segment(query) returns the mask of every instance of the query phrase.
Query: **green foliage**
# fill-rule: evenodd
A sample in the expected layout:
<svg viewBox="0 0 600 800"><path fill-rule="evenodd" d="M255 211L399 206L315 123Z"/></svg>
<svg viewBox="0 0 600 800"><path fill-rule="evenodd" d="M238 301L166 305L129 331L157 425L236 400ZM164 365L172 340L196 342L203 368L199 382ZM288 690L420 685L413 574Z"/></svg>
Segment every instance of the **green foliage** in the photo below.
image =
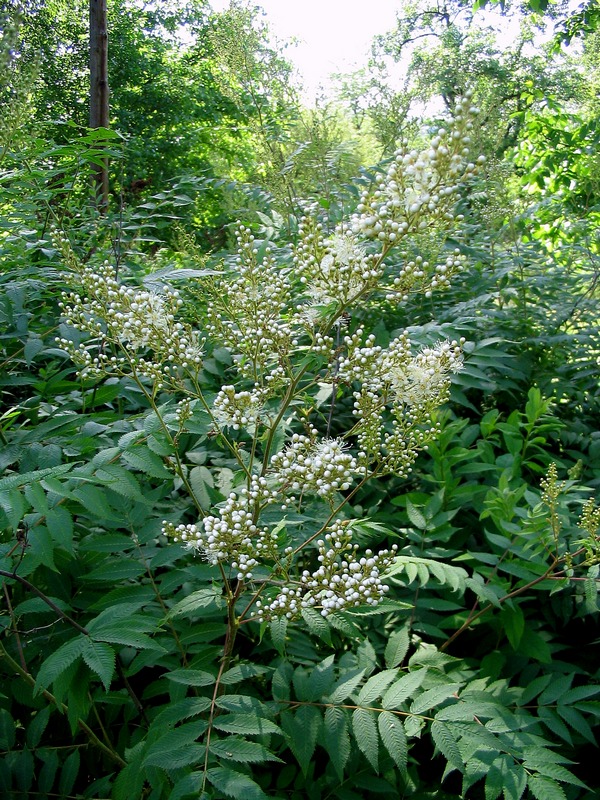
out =
<svg viewBox="0 0 600 800"><path fill-rule="evenodd" d="M409 287L403 307L388 298L369 306L366 289L353 298L316 296L318 326L307 333L294 316L307 299L298 262L291 271L288 244L309 243L325 268L340 242L329 238L327 253L309 229L262 206L255 237L241 231L241 252L220 259L200 259L180 217L194 207L199 181L157 187L141 206L101 218L88 198L86 172L98 154L96 135L58 142L33 137L29 142L8 131L0 181L1 360L0 547L1 792L5 795L220 800L224 798L425 798L591 800L598 787L592 763L600 711L596 632L600 513L593 500L599 484L597 329L593 282L575 237L546 227L552 207L577 224L579 189L594 198L588 152L574 152L574 133L594 129L570 115L541 116L522 120L527 137L518 164L539 188L540 203L515 220L504 205L486 218L485 204L462 188L448 212L466 217L448 236L440 220L431 221L432 237L412 232L397 254L400 264L423 252L435 265L459 248L469 264L445 292L426 296L429 274ZM374 344L384 351L408 328L417 347L435 349L436 340L464 338L465 367L453 375L446 410L432 412L426 452L415 444L409 469L399 476L380 461L367 479L311 495L308 476L298 488L284 487L285 507L266 501L255 506L255 522L271 531L276 555L263 557L248 576L204 545L204 559L163 534L216 514L248 484L252 468L272 479L269 456L286 452L295 433L331 440L348 432L346 455L362 430L351 408L360 384L342 363L360 326L374 330ZM99 354L131 357L103 374L78 372L63 348L95 345L61 316L60 292L73 290L74 274L99 273L107 258L125 289L166 299L166 289L183 286L175 346L200 324L206 336L201 368L140 372L167 350L134 347L132 335L105 336ZM326 608L322 600L296 614L270 615L265 606L329 557L318 541L336 513L341 519L336 538L351 530L361 552L397 545L384 579L390 588L379 603ZM252 334L240 359L231 338L265 283L273 293L287 268L293 302L268 318L298 328L270 365L268 340L258 351ZM327 130L293 160L331 218L318 217L322 239L338 212L343 170L319 184L310 164L329 166ZM285 371L254 421L245 394L273 369ZM240 261L253 250L248 269L254 282L239 301ZM579 188L567 191L562 158L571 157ZM419 361L409 361L414 380L402 385L415 398ZM536 159L549 140L561 144L543 163ZM382 281L399 266L386 249ZM232 422L223 395L241 404ZM476 187L497 202L499 191L482 183ZM391 416L381 415L384 434L394 430ZM328 356L316 333L332 337ZM365 246L369 256L377 255L380 238ZM276 129L285 154L287 131Z"/></svg>

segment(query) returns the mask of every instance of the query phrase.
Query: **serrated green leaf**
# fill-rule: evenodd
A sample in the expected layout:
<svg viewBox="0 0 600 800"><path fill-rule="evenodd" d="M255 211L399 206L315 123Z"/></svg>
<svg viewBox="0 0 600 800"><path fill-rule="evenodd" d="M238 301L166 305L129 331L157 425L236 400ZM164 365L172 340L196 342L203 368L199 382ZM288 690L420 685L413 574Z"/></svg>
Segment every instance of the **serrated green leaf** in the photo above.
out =
<svg viewBox="0 0 600 800"><path fill-rule="evenodd" d="M351 749L350 740L348 729L347 715L343 709L332 707L326 708L324 719L324 742L325 748L329 754L333 765L340 780L343 781L344 770L349 758Z"/></svg>
<svg viewBox="0 0 600 800"><path fill-rule="evenodd" d="M446 759L449 765L462 771L464 764L459 748L449 726L445 723L435 719L431 726L431 734L434 742L439 751Z"/></svg>
<svg viewBox="0 0 600 800"><path fill-rule="evenodd" d="M308 679L305 687L307 700L317 700L326 695L331 691L334 681L334 656L332 655L314 666L309 672Z"/></svg>
<svg viewBox="0 0 600 800"><path fill-rule="evenodd" d="M51 711L51 706L45 706L37 712L27 727L27 744L29 748L34 749L38 747L42 736L48 724ZM3 743L2 728L1 720L0 722L0 747L7 750L11 748L13 744ZM0 721L3 712L0 709Z"/></svg>
<svg viewBox="0 0 600 800"><path fill-rule="evenodd" d="M81 654L88 667L99 676L107 692L110 686L115 667L115 661L116 657L115 652L110 645L100 642L94 642L88 637L84 643L84 647Z"/></svg>
<svg viewBox="0 0 600 800"><path fill-rule="evenodd" d="M410 707L411 713L417 714L429 709L433 708L454 695L459 691L461 684L456 683L454 684L448 684L434 687L420 694L413 702Z"/></svg>
<svg viewBox="0 0 600 800"><path fill-rule="evenodd" d="M399 630L392 633L389 638L385 648L384 654L385 666L389 669L399 666L405 657L409 647L409 632L408 627L404 626Z"/></svg>
<svg viewBox="0 0 600 800"><path fill-rule="evenodd" d="M519 699L519 705L526 705L546 688L552 679L552 674L544 674L534 679L523 691Z"/></svg>
<svg viewBox="0 0 600 800"><path fill-rule="evenodd" d="M276 617L270 622L269 627L271 638L273 645L279 654L283 655L285 651L287 630L288 626L288 620L283 616L281 617Z"/></svg>
<svg viewBox="0 0 600 800"><path fill-rule="evenodd" d="M407 739L401 718L387 711L383 711L378 716L377 722L379 731L383 744L401 772L406 772L408 750Z"/></svg>
<svg viewBox="0 0 600 800"><path fill-rule="evenodd" d="M564 783L568 783L582 788L589 789L589 787L579 779L570 771L561 765L554 763L542 763L535 767L535 768L541 775ZM526 758L523 764L526 770L533 768Z"/></svg>
<svg viewBox="0 0 600 800"><path fill-rule="evenodd" d="M365 669L355 669L343 674L333 688L326 701L335 704L340 703L347 699L361 682L365 673Z"/></svg>
<svg viewBox="0 0 600 800"><path fill-rule="evenodd" d="M564 704L568 705L571 703L560 696L567 694L571 686L575 674L569 674L567 675L553 676L551 683L548 686L541 694L538 699L539 705L546 705L554 703L560 697Z"/></svg>
<svg viewBox="0 0 600 800"><path fill-rule="evenodd" d="M7 709L0 708L0 748L3 750L11 750L14 745L16 737L16 725L11 715ZM46 725L49 714L49 709L44 709L47 711L46 718ZM31 747L36 746L33 743ZM28 740L29 738L29 730L28 732Z"/></svg>
<svg viewBox="0 0 600 800"><path fill-rule="evenodd" d="M153 720L153 724L158 725L172 726L184 720L189 719L202 713L211 707L211 699L207 697L186 697L179 701L168 703Z"/></svg>
<svg viewBox="0 0 600 800"><path fill-rule="evenodd" d="M517 650L525 629L525 618L520 606L516 605L513 607L506 606L501 612L500 617L502 628L506 635L513 650Z"/></svg>
<svg viewBox="0 0 600 800"><path fill-rule="evenodd" d="M209 608L219 609L223 607L224 603L222 595L216 588L211 587L201 589L191 593L173 606L169 611L168 617L169 619L181 616L190 615L200 611L204 611Z"/></svg>
<svg viewBox="0 0 600 800"><path fill-rule="evenodd" d="M379 748L379 736L375 714L376 712L358 708L352 713L352 726L355 740L359 748L368 760L375 772L379 772L378 760Z"/></svg>
<svg viewBox="0 0 600 800"><path fill-rule="evenodd" d="M194 669L181 668L169 672L164 675L167 679L180 684L191 686L206 686L214 684L216 680L215 676L205 671Z"/></svg>
<svg viewBox="0 0 600 800"><path fill-rule="evenodd" d="M224 685L234 685L250 678L265 674L269 671L267 667L264 667L257 664L245 663L241 664L238 664L223 673L220 682Z"/></svg>
<svg viewBox="0 0 600 800"><path fill-rule="evenodd" d="M281 723L287 737L289 745L301 768L304 775L306 775L315 750L318 736L322 722L321 714L318 709L312 706L301 706L294 714L288 712L281 714Z"/></svg>
<svg viewBox="0 0 600 800"><path fill-rule="evenodd" d="M537 775L529 775L527 782L529 790L537 800L566 800L566 796L560 785L553 780L549 778Z"/></svg>
<svg viewBox="0 0 600 800"><path fill-rule="evenodd" d="M369 678L358 694L357 705L368 705L381 696L386 690L391 682L398 676L399 669L389 669L378 673Z"/></svg>
<svg viewBox="0 0 600 800"><path fill-rule="evenodd" d="M61 795L70 795L78 775L80 767L80 753L79 749L75 749L65 760L61 769L58 789Z"/></svg>
<svg viewBox="0 0 600 800"><path fill-rule="evenodd" d="M572 738L568 728L560 718L554 709L543 707L538 708L538 718L543 721L547 728L554 734L561 738L570 745L572 745Z"/></svg>
<svg viewBox="0 0 600 800"><path fill-rule="evenodd" d="M119 464L107 464L96 470L95 477L106 486L121 495L137 501L144 499L139 483L134 474Z"/></svg>
<svg viewBox="0 0 600 800"><path fill-rule="evenodd" d="M557 712L567 724L579 733L590 742L595 744L595 738L592 729L587 721L580 712L571 706L565 706L560 703L557 707Z"/></svg>
<svg viewBox="0 0 600 800"><path fill-rule="evenodd" d="M319 612L312 608L302 609L302 616L310 632L320 638L327 643L331 645L331 630L328 622Z"/></svg>
<svg viewBox="0 0 600 800"><path fill-rule="evenodd" d="M144 765L164 766L162 757L177 753L186 749L191 749L206 730L208 724L204 719L183 724L173 729L168 729L147 747L143 761ZM204 745L197 746L204 752ZM195 763L191 760L185 764Z"/></svg>
<svg viewBox="0 0 600 800"><path fill-rule="evenodd" d="M20 489L17 488L0 492L0 506L6 515L10 526L15 530L17 529L26 512L29 507Z"/></svg>
<svg viewBox="0 0 600 800"><path fill-rule="evenodd" d="M82 634L70 640L61 646L45 660L39 670L35 685L34 692L36 695L42 689L48 688L52 682L77 660L81 655L88 637Z"/></svg>
<svg viewBox="0 0 600 800"><path fill-rule="evenodd" d="M522 765L517 762L510 763L510 757L506 756L505 759L508 763L507 768L503 773L504 777L503 796L505 800L520 800L524 793L527 785L527 774Z"/></svg>
<svg viewBox="0 0 600 800"><path fill-rule="evenodd" d="M165 750L161 749L151 752L144 760L144 767L159 767L168 771L202 763L205 756L205 746L200 744L191 743L177 749Z"/></svg>
<svg viewBox="0 0 600 800"><path fill-rule="evenodd" d="M261 735L277 733L281 733L281 729L276 724L269 720L262 717L255 713L251 714L240 714L223 715L216 718L213 724L216 729L224 732L251 735Z"/></svg>
<svg viewBox="0 0 600 800"><path fill-rule="evenodd" d="M412 525L416 528L423 531L427 529L427 521L421 510L416 507L409 499L407 499L406 508L407 515Z"/></svg>
<svg viewBox="0 0 600 800"><path fill-rule="evenodd" d="M164 465L163 460L144 445L137 445L134 449L128 450L123 453L123 458L129 466L142 472L148 476L162 480L173 479L173 475Z"/></svg>
<svg viewBox="0 0 600 800"><path fill-rule="evenodd" d="M73 535L74 531L72 514L63 506L56 506L48 511L46 518L46 524L50 534L55 544L61 547L69 553L73 554Z"/></svg>
<svg viewBox="0 0 600 800"><path fill-rule="evenodd" d="M268 800L268 798L259 785L246 775L226 767L216 767L207 770L206 775L209 782L218 790L228 797L234 798L234 800Z"/></svg>
<svg viewBox="0 0 600 800"><path fill-rule="evenodd" d="M397 681L387 690L382 699L382 707L389 710L394 710L399 708L421 685L427 673L427 668L422 668L413 672L409 672Z"/></svg>
<svg viewBox="0 0 600 800"><path fill-rule="evenodd" d="M500 765L495 762L488 769L485 780L485 800L495 800L499 797L503 790L504 784L504 776L502 771Z"/></svg>
<svg viewBox="0 0 600 800"><path fill-rule="evenodd" d="M267 761L283 763L278 757L273 754L262 745L258 743L231 736L225 739L219 740L212 738L210 744L210 750L217 758L232 760L241 763L261 763Z"/></svg>
<svg viewBox="0 0 600 800"><path fill-rule="evenodd" d="M585 685L583 686L576 687L565 692L561 699L562 704L569 705L596 695L600 692L600 685Z"/></svg>

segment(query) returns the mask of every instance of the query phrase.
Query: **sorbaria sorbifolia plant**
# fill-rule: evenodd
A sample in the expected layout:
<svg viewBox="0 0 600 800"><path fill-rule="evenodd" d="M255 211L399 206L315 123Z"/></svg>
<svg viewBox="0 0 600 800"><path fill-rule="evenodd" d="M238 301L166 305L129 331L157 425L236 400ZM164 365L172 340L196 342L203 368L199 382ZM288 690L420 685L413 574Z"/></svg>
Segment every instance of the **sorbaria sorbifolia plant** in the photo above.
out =
<svg viewBox="0 0 600 800"><path fill-rule="evenodd" d="M163 534L190 549L216 570L221 579L216 593L227 605L227 633L209 708L202 788L207 780L228 796L262 797L255 784L251 794L233 790L229 780L209 758L211 736L245 732L216 723L221 689L236 654L236 638L241 626L260 626L278 637L289 623L304 621L311 631L334 620L341 611L378 606L389 593L386 572L397 562L396 546L376 552L356 545L351 502L367 482L386 475L408 476L415 458L440 431L436 413L448 396L451 374L462 369L462 341L444 341L417 349L405 331L383 347L364 324L351 324L352 311L406 300L414 292L428 294L447 285L463 264L459 251L452 251L435 264L413 254L420 235L456 226L455 208L461 188L483 160L470 157L470 136L475 110L468 95L456 104L454 120L434 133L427 147L419 152L402 143L388 167L362 195L355 213L329 229L314 207L308 207L290 249L276 249L256 240L247 226L238 226L236 263L200 280L195 309L171 286L154 293L122 282L111 263L79 265L64 238L56 240L74 274L74 288L63 296L64 329L58 341L79 366L82 377L124 376L134 381L147 400L169 445L164 461L175 473L179 495L190 495L185 516L164 520ZM372 743L380 737L397 766L406 768L405 732L394 709L420 687L425 673L418 669L405 687L399 666L408 645L394 639L385 660L389 669L365 683L351 722L359 747L373 764ZM210 493L197 491L181 442L187 430L206 430L217 452L236 468L221 476L218 457L211 466L222 498L212 506ZM349 754L347 723L334 706L352 693L366 673L362 670L330 692L325 724L339 732L340 749L331 756L341 775ZM216 350L228 352L229 373L225 384L214 388L203 366ZM307 761L295 743L292 720L281 721L304 771ZM431 727L436 744L447 756L445 722ZM374 724L371 706L384 691L386 699ZM322 675L334 682L332 659ZM353 404L353 415L336 413ZM341 430L340 418L352 421Z"/></svg>
<svg viewBox="0 0 600 800"><path fill-rule="evenodd" d="M352 523L344 511L364 482L385 474L408 475L417 454L437 432L436 411L447 398L451 373L461 369L461 341L445 341L415 352L406 331L383 348L361 326L350 334L345 321L352 308L380 301L402 302L412 292L427 293L447 285L463 261L457 250L436 266L416 257L391 270L387 257L415 233L452 226L457 195L465 179L477 170L468 150L475 111L468 96L456 105L455 117L447 129L440 128L423 152L400 147L387 170L361 198L355 214L329 231L313 211L302 218L289 261L282 263L267 244L257 242L248 227L238 226L236 268L205 282L205 319L202 333L179 319L183 301L178 291L166 286L160 294L121 285L111 263L79 269L79 287L64 297L62 306L66 324L86 335L82 341L59 338L86 376L129 375L148 397L173 445L174 469L196 507L198 519L177 525L165 521L163 533L185 543L220 571L231 611L226 665L233 648L236 627L252 618L264 623L277 617L298 618L306 609L317 609L323 617L343 608L378 603L389 589L381 576L394 560L395 549L361 554L352 540ZM186 467L178 454L177 442L193 415L208 415L221 444L235 457L239 470L227 500L213 509L203 507L188 480ZM226 347L232 357L231 380L213 398L206 395L202 379L203 351L218 344ZM323 387L330 387L329 411L345 391L354 395L354 426L334 436L331 431L334 414L323 414L315 395ZM309 498L318 498L322 509L317 525L300 525L300 539L286 530L285 519L291 509L300 515ZM242 614L233 611L242 594L248 599ZM179 399L176 406L163 403L167 394Z"/></svg>

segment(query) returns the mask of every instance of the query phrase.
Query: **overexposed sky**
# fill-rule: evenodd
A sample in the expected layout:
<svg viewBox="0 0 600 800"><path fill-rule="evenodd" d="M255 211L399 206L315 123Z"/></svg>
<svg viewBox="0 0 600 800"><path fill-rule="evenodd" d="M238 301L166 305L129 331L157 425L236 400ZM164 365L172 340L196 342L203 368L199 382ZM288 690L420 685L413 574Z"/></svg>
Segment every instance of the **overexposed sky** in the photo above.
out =
<svg viewBox="0 0 600 800"><path fill-rule="evenodd" d="M280 40L297 39L298 45L287 50L286 57L294 63L303 78L306 98L313 97L321 84L326 84L328 75L333 72L349 72L366 63L373 36L394 28L395 13L400 7L398 0L254 0L266 13L266 18L273 33ZM210 0L214 11L221 11L229 7L229 0Z"/></svg>

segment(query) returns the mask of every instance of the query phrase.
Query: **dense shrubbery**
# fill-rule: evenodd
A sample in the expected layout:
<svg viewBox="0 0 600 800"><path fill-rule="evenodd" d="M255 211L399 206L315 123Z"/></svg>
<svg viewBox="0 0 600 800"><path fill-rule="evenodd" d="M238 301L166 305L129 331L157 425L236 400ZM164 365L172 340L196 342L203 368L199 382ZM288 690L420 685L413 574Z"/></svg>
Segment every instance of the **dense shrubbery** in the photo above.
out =
<svg viewBox="0 0 600 800"><path fill-rule="evenodd" d="M2 578L0 736L0 788L7 797L315 799L380 797L591 800L598 793L592 751L600 708L596 642L600 461L596 244L575 202L541 179L535 207L512 209L469 150L472 119L468 100L416 150L403 145L394 158L295 214L302 201L272 208L256 189L260 213L237 228L234 252L203 256L190 233L195 182L163 188L139 208L100 215L88 198L86 171L100 154L97 133L69 143L4 138L0 190L1 340L0 571ZM543 118L519 156L527 166L545 145ZM545 237L553 203L575 225ZM552 175L561 165L551 159L538 169ZM588 208L597 209L592 181L588 184ZM587 152L575 164L585 176ZM357 213L345 215L352 195Z"/></svg>

